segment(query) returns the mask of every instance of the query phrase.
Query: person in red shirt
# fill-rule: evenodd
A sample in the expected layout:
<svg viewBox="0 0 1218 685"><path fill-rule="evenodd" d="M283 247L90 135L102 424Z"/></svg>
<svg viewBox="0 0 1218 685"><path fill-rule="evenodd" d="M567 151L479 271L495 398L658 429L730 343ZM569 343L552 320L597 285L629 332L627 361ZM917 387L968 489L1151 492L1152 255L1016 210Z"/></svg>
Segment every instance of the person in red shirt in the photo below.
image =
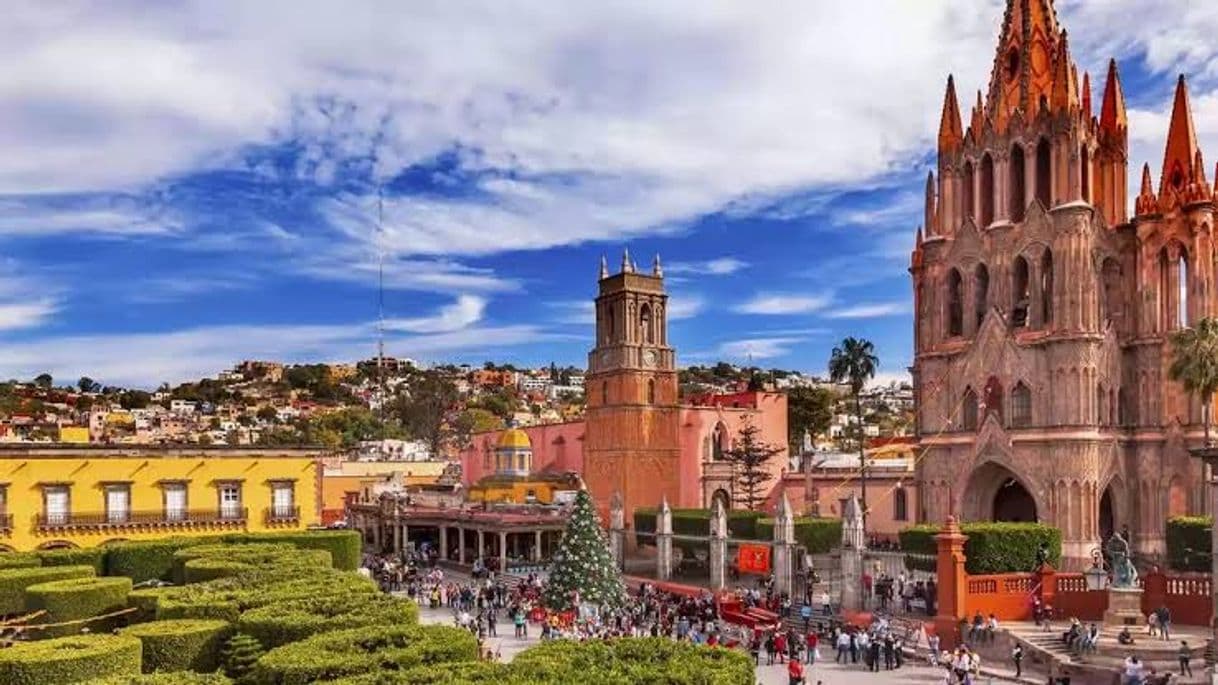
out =
<svg viewBox="0 0 1218 685"><path fill-rule="evenodd" d="M783 663L785 657L787 652L787 639L785 633L781 632L778 632L774 639L775 651L779 659L779 663Z"/></svg>
<svg viewBox="0 0 1218 685"><path fill-rule="evenodd" d="M809 632L806 636L806 657L807 663L811 665L815 664L816 652L818 646L819 638L818 634L814 632Z"/></svg>
<svg viewBox="0 0 1218 685"><path fill-rule="evenodd" d="M803 685L804 681L804 670L803 665L798 659L792 659L788 664L789 685Z"/></svg>

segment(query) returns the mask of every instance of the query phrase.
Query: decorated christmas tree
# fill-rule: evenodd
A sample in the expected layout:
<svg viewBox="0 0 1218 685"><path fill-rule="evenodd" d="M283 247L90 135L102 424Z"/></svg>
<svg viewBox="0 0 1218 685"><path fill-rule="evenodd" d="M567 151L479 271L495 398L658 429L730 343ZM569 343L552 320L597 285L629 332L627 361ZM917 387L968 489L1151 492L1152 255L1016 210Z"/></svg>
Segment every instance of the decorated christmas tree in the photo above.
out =
<svg viewBox="0 0 1218 685"><path fill-rule="evenodd" d="M576 496L573 510L560 545L554 556L544 594L545 606L557 611L572 609L581 604L607 608L621 606L626 599L625 588L621 574L610 551L605 533L601 527L590 496L585 489L581 489Z"/></svg>

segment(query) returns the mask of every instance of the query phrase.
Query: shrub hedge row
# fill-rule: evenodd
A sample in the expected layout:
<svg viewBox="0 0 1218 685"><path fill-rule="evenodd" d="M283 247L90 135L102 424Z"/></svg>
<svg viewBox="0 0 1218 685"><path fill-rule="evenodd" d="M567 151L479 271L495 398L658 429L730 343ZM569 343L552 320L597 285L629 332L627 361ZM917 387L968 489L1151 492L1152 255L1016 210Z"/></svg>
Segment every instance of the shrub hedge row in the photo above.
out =
<svg viewBox="0 0 1218 685"><path fill-rule="evenodd" d="M93 679L140 674L141 644L139 640L131 636L92 634L21 643L8 649L0 649L0 683L7 685L54 685L83 682Z"/></svg>
<svg viewBox="0 0 1218 685"><path fill-rule="evenodd" d="M37 567L42 565L42 561L35 552L9 552L0 554L0 569Z"/></svg>
<svg viewBox="0 0 1218 685"><path fill-rule="evenodd" d="M709 685L750 685L755 682L754 664L747 654L738 650L702 647L661 638L643 638L609 642L595 641L583 643L563 640L545 642L518 654L507 670L525 682L538 683L694 683Z"/></svg>
<svg viewBox="0 0 1218 685"><path fill-rule="evenodd" d="M672 509L673 532L677 535L709 536L711 509ZM758 540L757 521L764 516L761 512L732 510L726 512L729 537ZM657 509L653 508L644 508L635 510L633 517L638 544L654 545Z"/></svg>
<svg viewBox="0 0 1218 685"><path fill-rule="evenodd" d="M298 548L318 550L329 552L333 567L340 570L353 571L358 569L362 560L362 542L358 532L343 530L328 530L322 531L243 534L231 534L223 537L223 542L239 544L277 542L290 544Z"/></svg>
<svg viewBox="0 0 1218 685"><path fill-rule="evenodd" d="M794 522L794 533L797 544L803 545L810 554L822 554L827 553L840 545L842 534L842 523L840 519L805 517L797 517ZM760 540L769 541L773 539L774 518L762 518L757 523L757 533Z"/></svg>
<svg viewBox="0 0 1218 685"><path fill-rule="evenodd" d="M44 550L35 552L44 567L57 566L80 566L84 565L91 566L97 575L104 575L106 568L105 560L108 547L95 547L93 548L83 548Z"/></svg>
<svg viewBox="0 0 1218 685"><path fill-rule="evenodd" d="M90 566L59 566L53 567L12 568L0 570L0 615L9 615L23 613L26 607L25 590L30 586L53 581L95 576L95 569Z"/></svg>
<svg viewBox="0 0 1218 685"><path fill-rule="evenodd" d="M1211 535L1212 519L1207 517L1177 516L1169 519L1166 526L1166 543L1169 568L1178 571L1192 571L1208 573L1211 569Z"/></svg>
<svg viewBox="0 0 1218 685"><path fill-rule="evenodd" d="M224 643L233 633L232 624L225 621L180 619L182 620L166 620L134 625L124 629L121 633L138 638L142 644L142 668L145 673L183 671L212 672L218 668L220 651Z"/></svg>
<svg viewBox="0 0 1218 685"><path fill-rule="evenodd" d="M961 530L968 538L965 544L966 571L973 575L1033 571L1036 564L1037 551L1043 542L1048 546L1048 562L1055 567L1059 566L1061 557L1061 530L1046 525L1031 523L979 522L961 524ZM940 526L922 524L902 530L899 535L902 550L911 554L932 555L938 553L934 536L940 532ZM920 568L918 564L908 557L905 565Z"/></svg>
<svg viewBox="0 0 1218 685"><path fill-rule="evenodd" d="M88 685L232 685L233 681L223 674L213 673L171 672L113 676L89 681Z"/></svg>
<svg viewBox="0 0 1218 685"><path fill-rule="evenodd" d="M106 563L106 575L130 577L136 584L156 579L167 581L172 580L174 554L181 549L216 541L216 538L168 538L159 540L121 543L107 548Z"/></svg>
<svg viewBox="0 0 1218 685"><path fill-rule="evenodd" d="M379 594L324 596L278 602L251 609L241 614L237 624L239 631L255 637L263 647L269 649L301 640L322 632L373 625L413 624L417 622L418 612L417 606L410 602Z"/></svg>
<svg viewBox="0 0 1218 685"><path fill-rule="evenodd" d="M28 586L25 591L27 612L45 611L37 623L58 623L78 620L110 613L126 608L128 595L132 590L132 580L122 577L83 577L42 583ZM64 626L47 628L39 632L46 637L65 636L80 632L80 626ZM90 624L90 629L96 631L104 626Z"/></svg>

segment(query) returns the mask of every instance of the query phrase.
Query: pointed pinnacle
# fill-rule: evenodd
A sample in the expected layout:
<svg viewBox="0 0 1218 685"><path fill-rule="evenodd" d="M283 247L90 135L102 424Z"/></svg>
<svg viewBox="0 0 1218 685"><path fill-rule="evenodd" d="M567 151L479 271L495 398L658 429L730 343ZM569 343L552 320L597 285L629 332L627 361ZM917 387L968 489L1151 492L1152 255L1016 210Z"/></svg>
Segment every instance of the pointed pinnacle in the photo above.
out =
<svg viewBox="0 0 1218 685"><path fill-rule="evenodd" d="M1125 104L1117 66L1115 59L1110 59L1101 110L1100 121L1101 129L1110 132L1127 129L1127 122Z"/></svg>
<svg viewBox="0 0 1218 685"><path fill-rule="evenodd" d="M621 273L632 273L634 270L632 261L631 261L628 248L624 248L621 266Z"/></svg>
<svg viewBox="0 0 1218 685"><path fill-rule="evenodd" d="M608 278L609 275L606 257L602 254L600 264L599 278L602 280Z"/></svg>
<svg viewBox="0 0 1218 685"><path fill-rule="evenodd" d="M658 252L654 257L653 264L653 276L658 277L662 277L663 273L660 256Z"/></svg>
<svg viewBox="0 0 1218 685"><path fill-rule="evenodd" d="M1081 98L1083 111L1087 120L1090 121L1092 114L1092 104L1091 87L1089 73L1085 71L1083 77L1082 93Z"/></svg>

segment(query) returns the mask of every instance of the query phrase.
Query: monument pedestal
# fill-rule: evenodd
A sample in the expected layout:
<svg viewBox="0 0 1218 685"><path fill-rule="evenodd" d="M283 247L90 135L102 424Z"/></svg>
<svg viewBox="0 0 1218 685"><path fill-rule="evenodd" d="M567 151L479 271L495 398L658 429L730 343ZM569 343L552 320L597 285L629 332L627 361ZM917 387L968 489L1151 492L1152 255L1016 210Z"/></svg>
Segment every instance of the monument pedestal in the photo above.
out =
<svg viewBox="0 0 1218 685"><path fill-rule="evenodd" d="M1104 623L1110 625L1119 625L1140 626L1145 622L1141 609L1141 605L1143 590L1139 588L1113 588L1108 588L1108 607L1104 615Z"/></svg>

